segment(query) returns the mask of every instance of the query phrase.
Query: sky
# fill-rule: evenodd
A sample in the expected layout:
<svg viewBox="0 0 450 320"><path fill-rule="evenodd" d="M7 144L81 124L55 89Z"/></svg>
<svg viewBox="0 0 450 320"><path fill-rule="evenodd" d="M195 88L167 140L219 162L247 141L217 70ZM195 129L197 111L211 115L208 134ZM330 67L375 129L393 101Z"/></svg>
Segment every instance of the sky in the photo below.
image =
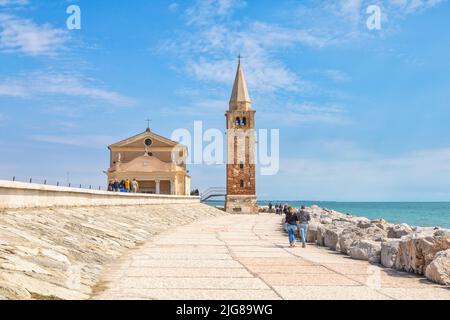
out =
<svg viewBox="0 0 450 320"><path fill-rule="evenodd" d="M0 0L0 180L13 178L68 182L74 185L105 185L109 158L108 145L144 131L147 117L154 132L168 137L178 128L193 129L194 121L203 121L203 127L225 130L225 117L236 68L236 57L240 54L256 116L257 129L280 129L280 167L277 175L257 175L257 192L260 199L353 201L449 201L450 196L450 3L445 0L307 0L303 1L203 0L182 1L146 0L120 1ZM225 183L224 165L198 165L189 166L192 188L224 187ZM81 9L81 29L68 30L66 9L74 3ZM376 4L381 10L381 28L369 30L367 7Z"/></svg>

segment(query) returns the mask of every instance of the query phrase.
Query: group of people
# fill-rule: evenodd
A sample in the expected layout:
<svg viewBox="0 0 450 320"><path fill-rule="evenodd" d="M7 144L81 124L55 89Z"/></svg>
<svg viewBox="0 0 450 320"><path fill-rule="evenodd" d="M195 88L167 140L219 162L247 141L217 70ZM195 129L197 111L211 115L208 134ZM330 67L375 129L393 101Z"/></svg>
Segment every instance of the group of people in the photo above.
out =
<svg viewBox="0 0 450 320"><path fill-rule="evenodd" d="M311 219L309 212L306 209L304 205L298 210L288 205L285 212L285 229L288 233L289 241L291 247L295 247L296 232L298 231L299 236L302 242L302 247L305 248L306 246L306 240L309 224L309 222Z"/></svg>
<svg viewBox="0 0 450 320"><path fill-rule="evenodd" d="M311 219L310 215L303 205L298 211L293 207L287 205L277 204L275 206L275 213L280 215L285 214L285 220L284 227L288 234L290 246L293 247L295 246L296 234L297 233L299 238L301 238L303 248L306 247L306 239L308 230L309 222ZM273 212L273 203L269 203L269 212Z"/></svg>
<svg viewBox="0 0 450 320"><path fill-rule="evenodd" d="M133 180L127 179L119 181L117 178L113 180L115 181L110 181L108 187L108 191L119 192L129 192L138 193L139 191L139 185L136 179L131 179Z"/></svg>
<svg viewBox="0 0 450 320"><path fill-rule="evenodd" d="M269 212L273 212L273 208L275 208L275 213L279 215L286 214L289 207L286 203L285 205L279 204L275 204L275 207L270 201L268 205L269 211Z"/></svg>

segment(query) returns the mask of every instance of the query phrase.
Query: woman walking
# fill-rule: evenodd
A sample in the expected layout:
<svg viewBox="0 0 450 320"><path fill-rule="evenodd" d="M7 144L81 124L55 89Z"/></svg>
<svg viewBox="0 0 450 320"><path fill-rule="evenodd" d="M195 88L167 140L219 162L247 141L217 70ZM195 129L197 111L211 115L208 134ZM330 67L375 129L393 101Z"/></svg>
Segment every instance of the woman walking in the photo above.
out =
<svg viewBox="0 0 450 320"><path fill-rule="evenodd" d="M295 233L297 228L297 224L298 218L296 214L294 209L292 207L288 207L286 211L286 218L285 218L287 230L288 231L290 247L295 247Z"/></svg>

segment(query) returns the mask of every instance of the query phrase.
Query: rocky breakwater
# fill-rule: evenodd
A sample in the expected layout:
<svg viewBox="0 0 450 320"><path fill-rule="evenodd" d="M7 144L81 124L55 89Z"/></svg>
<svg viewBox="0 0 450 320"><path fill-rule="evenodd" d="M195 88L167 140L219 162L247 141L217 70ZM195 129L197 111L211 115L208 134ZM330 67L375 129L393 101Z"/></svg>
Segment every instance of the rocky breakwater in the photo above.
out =
<svg viewBox="0 0 450 320"><path fill-rule="evenodd" d="M450 285L450 230L438 227L432 228L412 227L406 224L392 224L382 219L378 220L371 220L364 217L359 217L341 213L316 206L308 208L311 214L311 220L307 238L308 242L315 242L320 246L324 246L347 255L355 259L366 260L372 263L381 264L386 267L414 273L425 276L430 280L443 285Z"/></svg>
<svg viewBox="0 0 450 320"><path fill-rule="evenodd" d="M0 299L88 299L93 292L100 289L97 284L103 269L110 263L121 257L125 252L143 243L155 235L173 226L187 224L197 219L227 214L210 206L197 203L181 204L126 206L85 207L11 210L0 211Z"/></svg>

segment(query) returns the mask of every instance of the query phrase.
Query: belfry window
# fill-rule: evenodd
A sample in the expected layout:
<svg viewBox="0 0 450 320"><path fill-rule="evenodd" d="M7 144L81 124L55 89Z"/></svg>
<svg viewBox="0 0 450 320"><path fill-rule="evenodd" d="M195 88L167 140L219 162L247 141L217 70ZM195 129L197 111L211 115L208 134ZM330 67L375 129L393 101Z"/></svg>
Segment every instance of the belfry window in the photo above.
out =
<svg viewBox="0 0 450 320"><path fill-rule="evenodd" d="M240 188L243 188L244 186L244 181L242 180L240 180Z"/></svg>
<svg viewBox="0 0 450 320"><path fill-rule="evenodd" d="M246 118L247 117L243 117L242 120L242 125L246 125L246 121L247 123Z"/></svg>
<svg viewBox="0 0 450 320"><path fill-rule="evenodd" d="M235 120L235 124L236 126L240 126L241 124L241 120L238 116Z"/></svg>

